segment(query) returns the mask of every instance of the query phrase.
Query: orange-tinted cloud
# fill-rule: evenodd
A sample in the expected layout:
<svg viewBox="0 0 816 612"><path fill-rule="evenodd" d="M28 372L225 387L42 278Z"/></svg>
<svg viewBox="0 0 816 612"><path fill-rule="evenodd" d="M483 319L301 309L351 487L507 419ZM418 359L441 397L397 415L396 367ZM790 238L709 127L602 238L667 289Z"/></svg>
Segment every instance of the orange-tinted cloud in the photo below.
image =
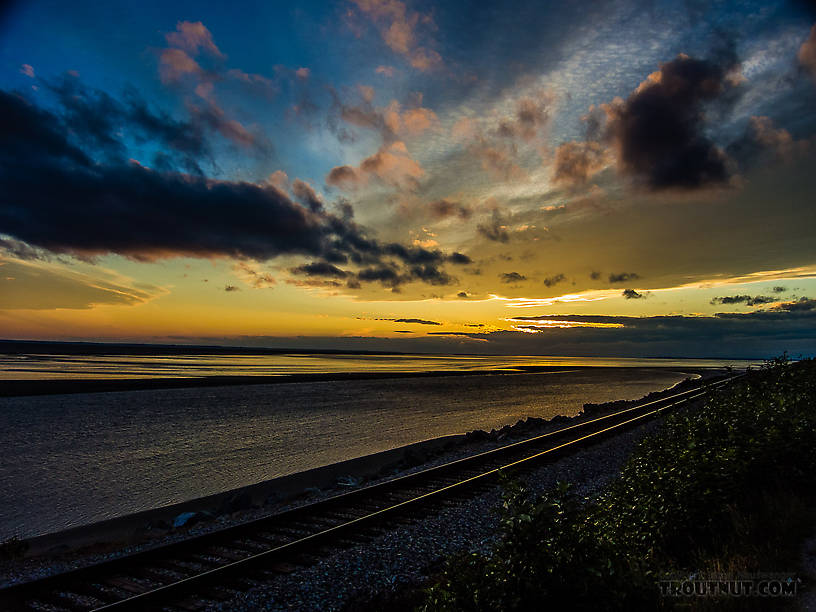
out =
<svg viewBox="0 0 816 612"><path fill-rule="evenodd" d="M162 50L159 57L159 72L162 83L169 84L179 81L183 76L188 74L197 75L203 72L198 63L183 50L174 48L168 48Z"/></svg>
<svg viewBox="0 0 816 612"><path fill-rule="evenodd" d="M204 26L202 22L192 22L182 21L177 23L177 31L165 34L166 42L171 46L185 51L194 57L202 50L218 58L223 58L224 56L215 44L212 38L210 31Z"/></svg>
<svg viewBox="0 0 816 612"><path fill-rule="evenodd" d="M800 47L797 55L799 62L805 69L809 71L812 76L816 79L816 24L811 29L809 37Z"/></svg>
<svg viewBox="0 0 816 612"><path fill-rule="evenodd" d="M372 103L374 96L374 89L369 86L359 85L357 89L362 99L362 103L351 105L343 103L336 97L336 103L340 111L340 117L346 122L356 126L380 131L385 144L407 137L416 136L438 124L438 118L433 110L421 106L422 102L422 94L415 94L414 106L403 110L402 105L396 100L392 100L386 107L375 107Z"/></svg>
<svg viewBox="0 0 816 612"><path fill-rule="evenodd" d="M235 273L243 282L252 287L257 289L273 287L276 283L275 278L270 273L261 271L257 263L245 261L238 261L232 268Z"/></svg>
<svg viewBox="0 0 816 612"><path fill-rule="evenodd" d="M518 151L515 144L493 144L480 138L478 142L471 145L470 150L481 162L482 168L490 174L493 178L506 181L524 179L527 175L526 171L516 162Z"/></svg>
<svg viewBox="0 0 816 612"><path fill-rule="evenodd" d="M568 142L561 145L556 149L555 157L554 182L569 185L575 185L584 183L595 173L604 167L608 159L608 153L605 147L597 142L590 141L588 142Z"/></svg>
<svg viewBox="0 0 816 612"><path fill-rule="evenodd" d="M386 148L382 149L375 154L363 160L360 166L360 170L366 173L375 175L383 181L395 187L408 188L414 188L419 179L423 176L424 172L418 162L411 158L404 143L400 141L396 141Z"/></svg>
<svg viewBox="0 0 816 612"><path fill-rule="evenodd" d="M477 136L479 132L478 128L478 124L475 119L468 117L463 117L454 124L451 129L451 137L457 141L464 141L471 140Z"/></svg>
<svg viewBox="0 0 816 612"><path fill-rule="evenodd" d="M227 77L234 79L248 86L253 90L270 98L274 97L278 93L279 89L278 85L271 79L262 75L253 73L247 73L239 69L230 69L225 72Z"/></svg>
<svg viewBox="0 0 816 612"><path fill-rule="evenodd" d="M274 172L267 178L267 182L273 185L282 191L287 191L289 186L289 179L287 173L282 170L278 170Z"/></svg>
<svg viewBox="0 0 816 612"><path fill-rule="evenodd" d="M394 76L395 70L393 66L379 65L375 70L375 74L380 74L389 78Z"/></svg>
<svg viewBox="0 0 816 612"><path fill-rule="evenodd" d="M346 190L353 190L359 187L362 181L357 170L349 165L333 167L326 179L326 183L331 186L337 187Z"/></svg>
<svg viewBox="0 0 816 612"><path fill-rule="evenodd" d="M774 123L769 117L763 116L753 116L750 120L750 127L753 131L754 136L757 142L766 148L771 150L778 156L786 160L791 158L795 153L800 152L806 149L808 144L807 141L794 141L791 135L787 130L775 127Z"/></svg>
<svg viewBox="0 0 816 612"><path fill-rule="evenodd" d="M411 135L418 134L432 127L437 122L437 116L432 110L425 108L415 108L405 111L401 117L401 126L399 131Z"/></svg>
<svg viewBox="0 0 816 612"><path fill-rule="evenodd" d="M371 178L376 178L386 184L401 189L415 190L418 184L419 179L424 175L424 171L419 163L411 157L403 141L395 141L389 145L385 145L376 153L363 160L358 168L346 165L333 168L326 179L327 184L344 189L353 190L368 183Z"/></svg>
<svg viewBox="0 0 816 612"><path fill-rule="evenodd" d="M417 40L417 29L420 24L434 30L435 25L430 15L408 10L405 3L399 0L352 0L354 4L376 24L386 45L395 52L405 57L414 68L425 72L442 65L442 57L435 51L419 44Z"/></svg>

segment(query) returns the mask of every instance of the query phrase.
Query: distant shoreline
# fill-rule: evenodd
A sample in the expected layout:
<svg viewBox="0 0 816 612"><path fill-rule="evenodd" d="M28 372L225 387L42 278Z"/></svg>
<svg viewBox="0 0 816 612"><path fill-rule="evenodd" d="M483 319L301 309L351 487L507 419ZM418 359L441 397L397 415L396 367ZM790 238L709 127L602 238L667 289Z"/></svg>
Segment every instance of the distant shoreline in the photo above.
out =
<svg viewBox="0 0 816 612"><path fill-rule="evenodd" d="M229 386L361 380L374 380L394 378L415 378L549 373L606 369L620 369L622 366L517 366L479 370L441 370L418 372L346 372L289 374L269 376L233 375L181 378L67 379L34 379L0 380L0 397L14 397L46 395L128 391L218 387ZM681 369L676 366L630 366L645 369ZM681 368L694 374L719 368Z"/></svg>
<svg viewBox="0 0 816 612"><path fill-rule="evenodd" d="M538 354L522 355L499 353L435 352L385 351L380 350L347 348L339 349L300 347L264 347L219 345L176 344L109 342L22 340L0 339L0 354L47 354L92 356L197 355L319 355L388 356L411 356L434 357L444 356L463 357L535 357L542 358L563 357L580 359L597 357L613 359L697 360L702 361L713 359L724 361L765 361L765 357L741 356L707 357L660 355L562 355Z"/></svg>

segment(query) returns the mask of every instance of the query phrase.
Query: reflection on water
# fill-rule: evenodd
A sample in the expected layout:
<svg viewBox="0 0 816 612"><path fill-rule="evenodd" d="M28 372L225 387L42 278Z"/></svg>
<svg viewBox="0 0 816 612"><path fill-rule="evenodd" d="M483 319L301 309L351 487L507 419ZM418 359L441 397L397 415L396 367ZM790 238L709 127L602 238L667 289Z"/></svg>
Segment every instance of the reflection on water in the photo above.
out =
<svg viewBox="0 0 816 612"><path fill-rule="evenodd" d="M237 355L168 355L146 356L98 355L94 356L41 354L11 355L0 354L0 379L43 379L192 377L232 375L245 376L277 376L312 373L371 372L400 372L494 370L524 366L699 367L744 367L753 363L749 361L710 359L672 359L512 356L408 355L317 355L313 354Z"/></svg>

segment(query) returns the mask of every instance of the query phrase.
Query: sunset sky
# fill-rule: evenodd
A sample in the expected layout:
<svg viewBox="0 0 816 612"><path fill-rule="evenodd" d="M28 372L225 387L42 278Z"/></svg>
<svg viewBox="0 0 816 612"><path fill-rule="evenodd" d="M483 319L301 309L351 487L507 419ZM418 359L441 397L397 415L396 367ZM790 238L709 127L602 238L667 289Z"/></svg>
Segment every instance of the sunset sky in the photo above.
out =
<svg viewBox="0 0 816 612"><path fill-rule="evenodd" d="M809 2L438 2L382 0L299 2L29 2L6 4L0 18L0 338L195 343L280 347L570 355L749 357L816 353L816 15Z"/></svg>

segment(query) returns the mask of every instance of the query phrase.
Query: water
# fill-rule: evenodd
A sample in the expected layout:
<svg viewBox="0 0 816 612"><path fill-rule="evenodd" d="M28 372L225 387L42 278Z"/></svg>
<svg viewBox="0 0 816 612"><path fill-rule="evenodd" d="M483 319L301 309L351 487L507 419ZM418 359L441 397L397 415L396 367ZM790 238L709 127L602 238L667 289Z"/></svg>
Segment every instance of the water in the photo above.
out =
<svg viewBox="0 0 816 612"><path fill-rule="evenodd" d="M557 414L575 415L585 403L640 397L650 391L669 387L689 375L682 370L667 368L605 368L574 370L566 367L554 373L486 375L250 385L246 386L95 393L0 399L0 429L3 439L3 461L0 465L0 541L13 535L28 537L185 500L442 435L498 427L528 416L549 418Z"/></svg>
<svg viewBox="0 0 816 612"><path fill-rule="evenodd" d="M339 354L333 355L291 354L253 355L245 354L223 355L197 354L170 355L65 355L33 354L0 354L0 379L46 379L192 377L221 375L260 376L281 376L307 373L311 374L349 372L411 372L463 370L493 370L527 366L585 366L624 367L649 366L683 368L716 367L745 367L753 362L740 360L700 359L596 358L588 357L422 355L357 355Z"/></svg>

